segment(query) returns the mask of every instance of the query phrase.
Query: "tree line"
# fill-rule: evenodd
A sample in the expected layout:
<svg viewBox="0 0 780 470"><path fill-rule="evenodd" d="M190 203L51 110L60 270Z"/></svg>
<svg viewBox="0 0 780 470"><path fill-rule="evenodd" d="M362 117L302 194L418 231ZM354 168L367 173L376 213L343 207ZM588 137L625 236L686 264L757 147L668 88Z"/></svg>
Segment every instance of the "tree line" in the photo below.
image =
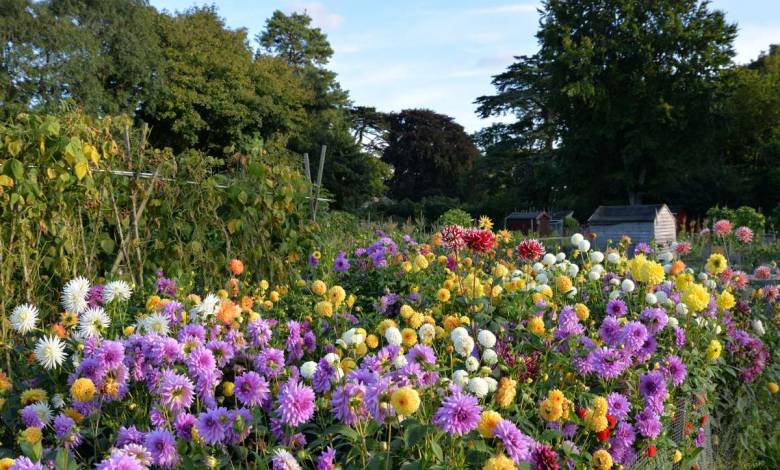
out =
<svg viewBox="0 0 780 470"><path fill-rule="evenodd" d="M525 208L572 208L583 219L600 203L666 202L700 215L713 205L750 205L771 213L780 202L780 47L775 46L748 64L735 65L733 44L738 27L703 0L616 1L578 2L547 0L541 3L537 53L520 57L494 80L495 94L476 98L477 113L484 117L510 114L514 122L492 125L470 136L450 117L423 108L386 113L365 104L354 104L327 65L334 52L327 38L305 13L274 12L261 33L250 39L246 30L227 27L215 7L194 8L178 13L161 12L142 0L0 0L0 119L31 110L56 110L67 101L96 116L126 114L151 126L151 144L178 152L193 149L227 160L239 150L261 145L268 152L309 153L316 169L321 144L329 146L323 180L338 209L431 218L454 206L500 219L510 211Z"/></svg>

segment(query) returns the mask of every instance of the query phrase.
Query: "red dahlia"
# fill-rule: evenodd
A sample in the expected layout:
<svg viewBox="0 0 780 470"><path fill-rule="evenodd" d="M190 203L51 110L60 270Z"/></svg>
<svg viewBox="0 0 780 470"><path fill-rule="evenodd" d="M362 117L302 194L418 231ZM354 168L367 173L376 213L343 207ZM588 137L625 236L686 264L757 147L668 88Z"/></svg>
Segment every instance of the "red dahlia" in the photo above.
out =
<svg viewBox="0 0 780 470"><path fill-rule="evenodd" d="M541 258L545 253L545 249L543 244L537 240L533 239L528 239L523 241L516 247L517 255L522 259L530 261L535 261Z"/></svg>

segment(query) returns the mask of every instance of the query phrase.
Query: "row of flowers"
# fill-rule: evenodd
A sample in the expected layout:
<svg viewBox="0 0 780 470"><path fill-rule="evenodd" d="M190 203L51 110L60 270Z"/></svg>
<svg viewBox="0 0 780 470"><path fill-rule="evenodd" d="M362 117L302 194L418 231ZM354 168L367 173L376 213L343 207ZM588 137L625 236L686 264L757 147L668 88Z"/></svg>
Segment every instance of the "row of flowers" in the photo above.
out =
<svg viewBox="0 0 780 470"><path fill-rule="evenodd" d="M680 246L628 251L630 240L601 253L582 235L571 236L570 245L554 252L532 238L515 245L509 232L494 232L488 219L477 228L448 226L424 243L379 233L373 243L324 256L315 252L290 283L274 285L254 279L238 259L229 263L230 278L222 291L200 295L186 291L160 272L147 298L120 279L95 286L85 278L71 279L61 291L62 313L42 312L30 303L14 308L5 342L18 360L8 359L0 378L0 405L6 432L0 469L74 468L88 464L100 469L271 467L275 469L410 468L558 469L632 467L639 459L663 458L675 463L694 462L703 444L713 396L713 379L725 366L736 369L741 381L762 384L759 393L776 394L779 386L765 378L780 319L775 310L778 287L751 288L746 274L730 270L724 256L714 253L701 273L686 267ZM684 437L674 441L668 429L684 418Z"/></svg>

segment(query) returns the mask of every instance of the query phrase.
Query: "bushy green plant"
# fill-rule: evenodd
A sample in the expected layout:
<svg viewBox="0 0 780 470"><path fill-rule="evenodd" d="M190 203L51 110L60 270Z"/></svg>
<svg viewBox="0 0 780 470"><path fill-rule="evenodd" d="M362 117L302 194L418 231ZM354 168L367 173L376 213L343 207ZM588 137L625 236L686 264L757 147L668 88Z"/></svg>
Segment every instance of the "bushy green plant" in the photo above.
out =
<svg viewBox="0 0 780 470"><path fill-rule="evenodd" d="M437 219L437 224L441 226L452 225L459 225L465 227L471 226L472 219L470 214L461 209L455 208L447 211L443 214Z"/></svg>
<svg viewBox="0 0 780 470"><path fill-rule="evenodd" d="M270 156L258 145L225 161L191 149L178 155L146 146L146 132L130 129L126 118L93 119L73 110L58 115L24 114L0 126L0 246L2 299L0 309L7 312L6 303L47 298L46 287L79 275L94 279L120 275L137 284L158 270L181 278L197 271L197 285L210 288L216 273L222 272L230 259L239 255L251 264L255 277L284 278L288 263L304 258L311 249L316 226L308 223L307 185L300 172L282 155Z"/></svg>

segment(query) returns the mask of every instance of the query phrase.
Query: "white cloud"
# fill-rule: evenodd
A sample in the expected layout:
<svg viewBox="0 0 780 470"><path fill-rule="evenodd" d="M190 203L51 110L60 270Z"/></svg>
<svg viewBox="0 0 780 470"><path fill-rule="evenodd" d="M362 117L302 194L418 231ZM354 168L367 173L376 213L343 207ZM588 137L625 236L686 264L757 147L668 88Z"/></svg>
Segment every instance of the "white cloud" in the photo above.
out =
<svg viewBox="0 0 780 470"><path fill-rule="evenodd" d="M322 3L316 2L307 2L303 3L293 3L288 10L298 12L306 12L312 19L313 24L326 32L332 32L338 30L341 26L343 24L344 18L340 15L330 11Z"/></svg>
<svg viewBox="0 0 780 470"><path fill-rule="evenodd" d="M469 13L479 15L513 14L517 14L536 13L539 6L538 4L530 4L525 3L521 4L512 4L498 5L469 10Z"/></svg>
<svg viewBox="0 0 780 470"><path fill-rule="evenodd" d="M776 44L780 43L780 28L746 23L739 25L739 31L734 43L736 54L735 61L738 63L746 63L756 59L762 51L768 51L770 44Z"/></svg>

